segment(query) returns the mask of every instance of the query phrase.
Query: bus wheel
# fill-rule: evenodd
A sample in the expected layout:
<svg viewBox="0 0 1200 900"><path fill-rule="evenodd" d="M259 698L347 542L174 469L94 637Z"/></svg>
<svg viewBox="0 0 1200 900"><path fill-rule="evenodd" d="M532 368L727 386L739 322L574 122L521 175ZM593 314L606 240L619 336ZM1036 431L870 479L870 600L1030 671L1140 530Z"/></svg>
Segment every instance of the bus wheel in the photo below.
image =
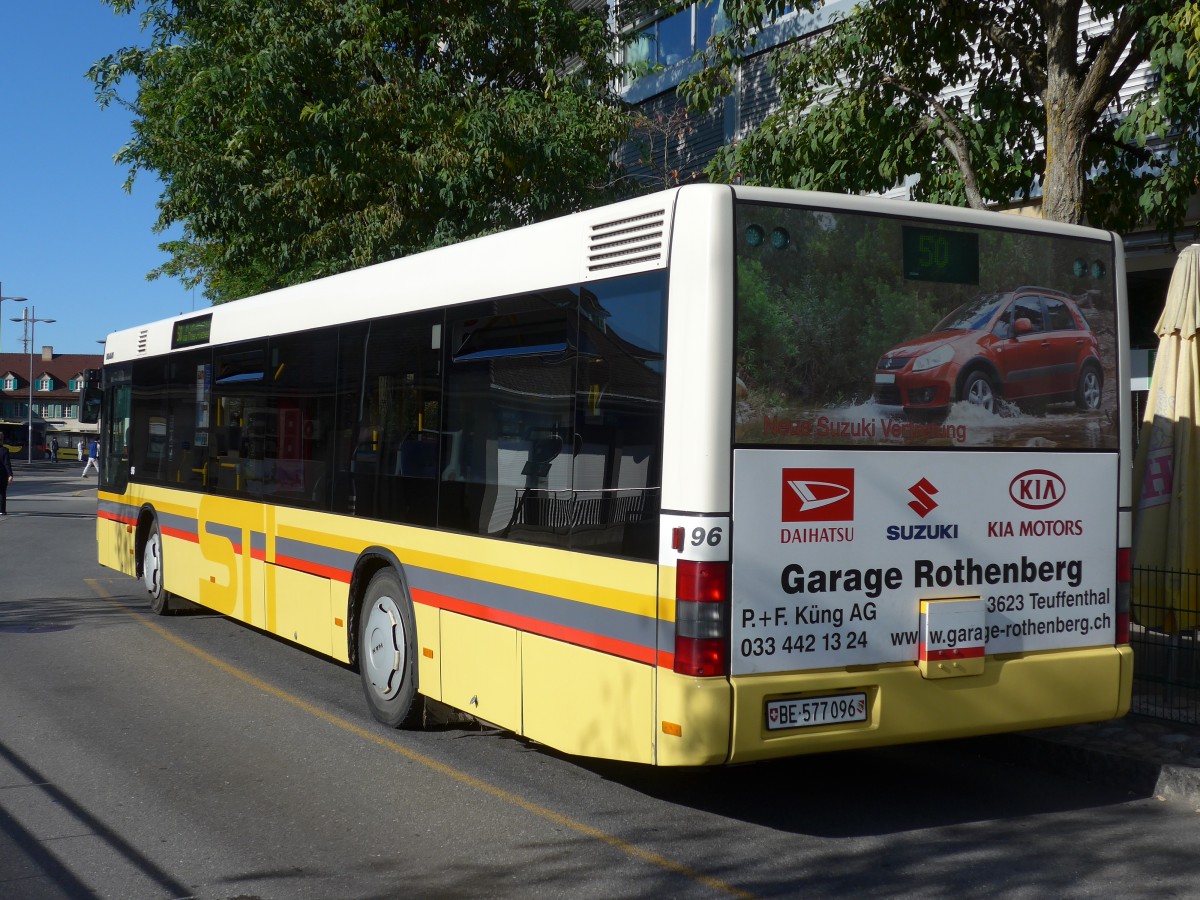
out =
<svg viewBox="0 0 1200 900"><path fill-rule="evenodd" d="M990 380L982 371L976 371L967 376L963 386L962 397L970 403L981 407L990 412L995 412L995 396L994 389Z"/></svg>
<svg viewBox="0 0 1200 900"><path fill-rule="evenodd" d="M149 595L151 611L159 615L170 615L173 611L170 602L170 596L164 586L163 549L160 529L156 518L152 520L142 552L141 565L141 575L142 581Z"/></svg>
<svg viewBox="0 0 1200 900"><path fill-rule="evenodd" d="M411 604L397 575L389 568L376 573L368 585L359 620L358 634L359 668L365 695L373 716L378 721L393 728L414 727L422 721L422 708L417 691L416 630Z"/></svg>

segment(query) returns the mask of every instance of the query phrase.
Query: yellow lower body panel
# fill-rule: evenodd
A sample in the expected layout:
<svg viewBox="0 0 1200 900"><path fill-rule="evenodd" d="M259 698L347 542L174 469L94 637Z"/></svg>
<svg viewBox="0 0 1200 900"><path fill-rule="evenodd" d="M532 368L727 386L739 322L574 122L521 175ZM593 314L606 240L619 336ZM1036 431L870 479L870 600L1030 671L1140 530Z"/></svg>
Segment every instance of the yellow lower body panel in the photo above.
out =
<svg viewBox="0 0 1200 900"><path fill-rule="evenodd" d="M440 645L440 613L438 609L421 604L414 604L414 611L417 639L418 684L420 692L426 697L438 701L442 701Z"/></svg>
<svg viewBox="0 0 1200 900"><path fill-rule="evenodd" d="M271 576L274 580L272 598L265 626L267 630L326 655L334 655L333 644L331 585L327 579L273 567ZM279 603L274 601L275 596L287 597L287 602Z"/></svg>
<svg viewBox="0 0 1200 900"><path fill-rule="evenodd" d="M100 564L136 578L137 565L134 528L124 524L101 518L96 519L96 533L98 549L98 560Z"/></svg>
<svg viewBox="0 0 1200 900"><path fill-rule="evenodd" d="M515 630L492 623L442 610L440 619L442 700L450 705L508 730L521 733L520 660L520 635Z"/></svg>
<svg viewBox="0 0 1200 900"><path fill-rule="evenodd" d="M650 666L532 634L522 634L522 689L524 710L523 735L568 753L598 758L645 763L654 761L653 702L654 669Z"/></svg>
<svg viewBox="0 0 1200 900"><path fill-rule="evenodd" d="M935 680L923 678L917 665L908 664L853 671L828 671L733 678L733 741L729 761L735 763L845 749L952 738L1110 719L1128 712L1132 678L1132 650L1125 646L1039 653L1017 658L988 658L982 674ZM765 709L769 700L854 692L867 694L867 721L768 731Z"/></svg>
<svg viewBox="0 0 1200 900"><path fill-rule="evenodd" d="M663 766L693 766L721 764L728 761L732 704L731 682L723 678L697 678L678 674L661 666L657 671L658 686L655 725L657 732L657 764Z"/></svg>

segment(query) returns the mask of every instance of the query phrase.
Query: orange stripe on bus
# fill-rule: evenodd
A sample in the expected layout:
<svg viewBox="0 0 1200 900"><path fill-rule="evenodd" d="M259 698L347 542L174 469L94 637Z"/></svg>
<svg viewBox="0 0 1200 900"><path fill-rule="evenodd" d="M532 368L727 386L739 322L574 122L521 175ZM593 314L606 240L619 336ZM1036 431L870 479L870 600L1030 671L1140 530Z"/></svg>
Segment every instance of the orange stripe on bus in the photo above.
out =
<svg viewBox="0 0 1200 900"><path fill-rule="evenodd" d="M189 531L184 531L166 527L160 524L160 530L162 535L195 543L199 543L199 537L198 533Z"/></svg>
<svg viewBox="0 0 1200 900"><path fill-rule="evenodd" d="M351 577L351 573L345 570L291 557L277 555L275 561L277 565L305 573L321 576L342 583L349 584Z"/></svg>

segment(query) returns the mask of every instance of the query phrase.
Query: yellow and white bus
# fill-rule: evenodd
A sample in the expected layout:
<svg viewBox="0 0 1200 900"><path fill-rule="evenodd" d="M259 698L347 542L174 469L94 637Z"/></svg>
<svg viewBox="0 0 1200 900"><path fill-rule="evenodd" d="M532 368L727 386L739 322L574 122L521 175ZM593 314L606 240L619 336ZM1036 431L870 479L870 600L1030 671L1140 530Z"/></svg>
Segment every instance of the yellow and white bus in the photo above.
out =
<svg viewBox="0 0 1200 900"><path fill-rule="evenodd" d="M358 668L373 716L394 727L417 722L427 698L571 754L670 766L716 764L1112 718L1127 712L1132 678L1128 636L1129 444L1123 251L1113 234L1017 217L893 201L746 187L690 185L110 334L106 342L98 533L100 562L142 580L158 613L181 597Z"/></svg>

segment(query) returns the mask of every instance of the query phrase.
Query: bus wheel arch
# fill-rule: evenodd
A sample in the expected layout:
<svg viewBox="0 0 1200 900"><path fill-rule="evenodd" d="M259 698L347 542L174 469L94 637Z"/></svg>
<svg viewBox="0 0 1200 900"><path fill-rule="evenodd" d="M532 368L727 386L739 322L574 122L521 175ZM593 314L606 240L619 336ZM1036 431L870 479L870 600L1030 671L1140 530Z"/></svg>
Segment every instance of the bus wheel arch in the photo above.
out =
<svg viewBox="0 0 1200 900"><path fill-rule="evenodd" d="M419 727L423 718L423 702L418 690L418 670L415 613L402 567L389 552L381 551L362 556L351 581L349 631L351 659L359 671L365 698L373 716L377 721L394 728Z"/></svg>
<svg viewBox="0 0 1200 900"><path fill-rule="evenodd" d="M136 555L136 573L148 595L151 611L158 615L169 615L175 612L170 593L165 589L164 581L165 565L161 530L156 512L148 506L143 508L139 514L135 537Z"/></svg>

